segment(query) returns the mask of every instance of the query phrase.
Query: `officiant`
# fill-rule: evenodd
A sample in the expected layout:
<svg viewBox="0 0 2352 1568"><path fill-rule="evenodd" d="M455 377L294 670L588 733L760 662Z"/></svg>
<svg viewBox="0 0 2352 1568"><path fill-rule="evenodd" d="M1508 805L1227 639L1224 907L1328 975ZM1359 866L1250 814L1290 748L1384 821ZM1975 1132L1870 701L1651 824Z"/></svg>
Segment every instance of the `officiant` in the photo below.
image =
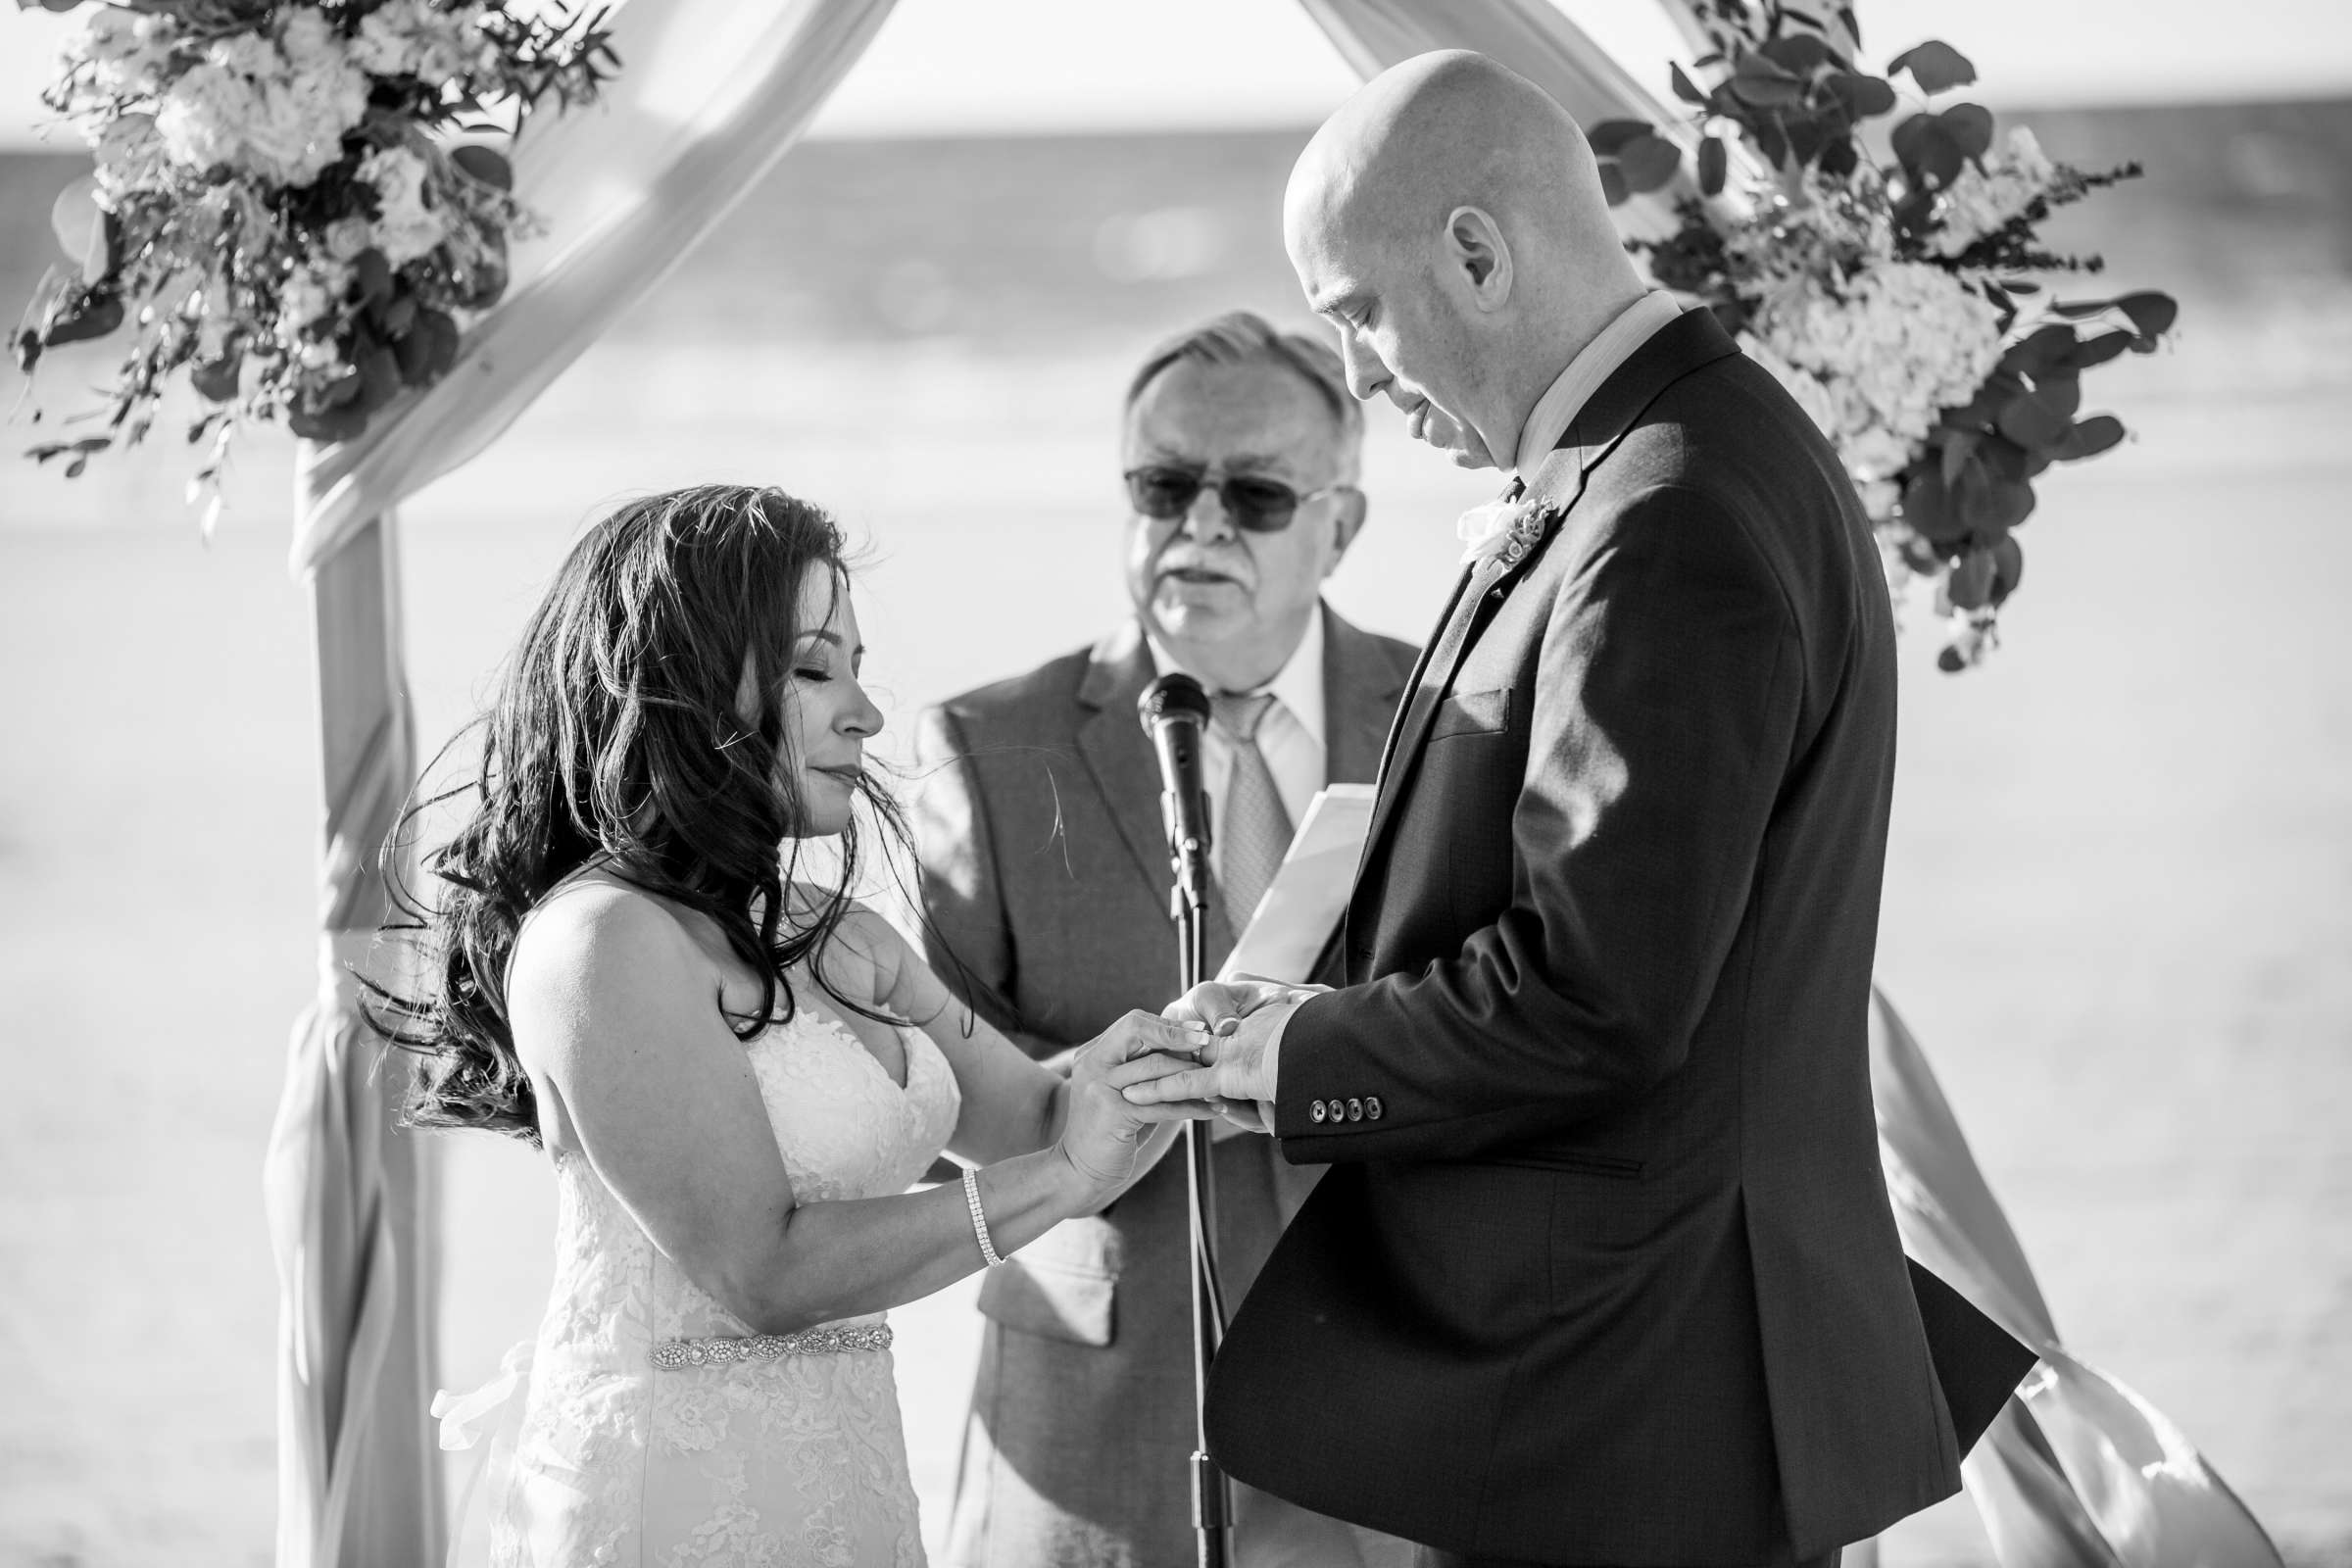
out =
<svg viewBox="0 0 2352 1568"><path fill-rule="evenodd" d="M1126 583L1134 613L1094 646L949 701L919 717L913 815L932 964L988 1019L1041 1058L1084 1041L1131 1008L1158 1009L1179 991L1157 767L1137 718L1137 698L1159 672L1186 671L1212 693L1213 717L1202 750L1213 830L1209 967L1220 964L1271 879L1307 802L1327 782L1370 782L1415 649L1349 625L1320 596L1367 515L1358 482L1363 416L1330 345L1234 311L1154 348L1128 384L1122 447ZM1195 1561L1187 1460L1195 1442L1184 1164L1168 1159L1102 1216L1065 1223L985 1277L978 1305L987 1320L945 1555L959 1568L1180 1568ZM1267 1139L1238 1137L1214 1147L1219 1259L1230 1311L1320 1172L1283 1162ZM1237 1488L1237 1561L1388 1564L1405 1547Z"/></svg>

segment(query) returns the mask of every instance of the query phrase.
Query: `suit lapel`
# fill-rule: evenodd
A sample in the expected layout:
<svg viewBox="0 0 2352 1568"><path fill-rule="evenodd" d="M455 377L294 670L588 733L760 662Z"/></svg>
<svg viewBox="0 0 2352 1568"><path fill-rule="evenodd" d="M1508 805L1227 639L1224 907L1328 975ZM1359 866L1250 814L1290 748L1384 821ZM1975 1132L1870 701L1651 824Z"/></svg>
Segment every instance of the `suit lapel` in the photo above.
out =
<svg viewBox="0 0 2352 1568"><path fill-rule="evenodd" d="M1592 471L1618 445L1660 393L1692 370L1739 351L1709 312L1690 310L1659 329L1617 368L1578 413L1557 448L1527 478L1522 500L1542 520L1535 544L1522 554L1488 558L1460 577L1436 638L1417 664L1381 762L1379 795L1358 868L1359 885L1392 823L1439 704L1475 639L1484 608L1506 595L1511 582L1552 543L1564 518L1585 493Z"/></svg>
<svg viewBox="0 0 2352 1568"><path fill-rule="evenodd" d="M1391 732L1405 683L1385 646L1325 606L1324 685L1326 696L1326 781L1368 782L1376 779L1386 738Z"/></svg>

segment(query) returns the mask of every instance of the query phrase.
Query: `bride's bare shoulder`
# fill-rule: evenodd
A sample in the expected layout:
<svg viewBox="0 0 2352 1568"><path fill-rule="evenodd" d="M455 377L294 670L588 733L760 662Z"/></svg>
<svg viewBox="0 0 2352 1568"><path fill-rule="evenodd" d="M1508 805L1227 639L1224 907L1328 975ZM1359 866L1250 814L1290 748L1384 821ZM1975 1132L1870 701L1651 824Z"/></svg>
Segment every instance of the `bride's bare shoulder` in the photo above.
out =
<svg viewBox="0 0 2352 1568"><path fill-rule="evenodd" d="M593 1002L599 993L692 984L707 990L711 965L680 915L666 902L607 874L591 872L564 883L533 906L516 935L509 975L511 1011L551 1004L564 1007Z"/></svg>

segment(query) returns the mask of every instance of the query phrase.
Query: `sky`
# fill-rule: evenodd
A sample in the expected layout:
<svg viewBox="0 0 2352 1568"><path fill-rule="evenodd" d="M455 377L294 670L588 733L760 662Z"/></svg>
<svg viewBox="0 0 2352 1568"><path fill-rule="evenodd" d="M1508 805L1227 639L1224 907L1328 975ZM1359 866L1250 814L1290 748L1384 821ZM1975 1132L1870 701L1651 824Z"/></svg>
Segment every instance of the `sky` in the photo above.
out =
<svg viewBox="0 0 2352 1568"><path fill-rule="evenodd" d="M1299 6L1284 0L903 0L811 131L818 136L1312 123L1331 110L1354 80ZM2332 95L2352 92L2352 0L1858 0L1866 43L1879 61L1923 38L1940 35L1977 61L1984 96L1997 103L2044 105ZM44 112L36 101L65 20L0 3L0 144L31 144ZM1566 12L1644 77L1659 76L1675 40L1659 13L1642 0L1559 0Z"/></svg>

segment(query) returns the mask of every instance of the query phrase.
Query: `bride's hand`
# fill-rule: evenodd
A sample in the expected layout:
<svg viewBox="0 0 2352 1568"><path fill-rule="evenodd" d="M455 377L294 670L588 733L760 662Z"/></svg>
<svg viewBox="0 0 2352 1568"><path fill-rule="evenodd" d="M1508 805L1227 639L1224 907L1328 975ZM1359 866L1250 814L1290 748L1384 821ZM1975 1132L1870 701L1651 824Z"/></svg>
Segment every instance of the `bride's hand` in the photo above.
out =
<svg viewBox="0 0 2352 1568"><path fill-rule="evenodd" d="M1066 1111L1058 1147L1065 1159L1093 1194L1108 1194L1138 1175L1142 1147L1156 1124L1213 1115L1211 1108L1198 1104L1134 1105L1124 1096L1123 1089L1192 1065L1208 1037L1200 1028L1140 1011L1131 1011L1071 1057Z"/></svg>

